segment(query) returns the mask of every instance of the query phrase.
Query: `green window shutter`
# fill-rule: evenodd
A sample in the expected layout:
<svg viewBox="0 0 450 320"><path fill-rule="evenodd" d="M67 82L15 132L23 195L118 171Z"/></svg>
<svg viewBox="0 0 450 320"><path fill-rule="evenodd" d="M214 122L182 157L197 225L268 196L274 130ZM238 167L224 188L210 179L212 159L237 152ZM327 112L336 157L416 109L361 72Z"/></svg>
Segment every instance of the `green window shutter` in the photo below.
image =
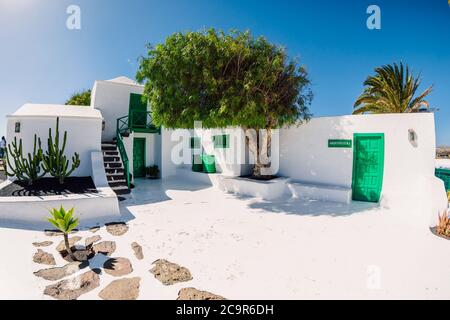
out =
<svg viewBox="0 0 450 320"><path fill-rule="evenodd" d="M200 138L198 137L191 137L190 140L190 148L193 149L199 149L201 147Z"/></svg>
<svg viewBox="0 0 450 320"><path fill-rule="evenodd" d="M229 134L225 134L223 135L219 135L213 136L214 149L215 148L229 148L229 141L230 139Z"/></svg>

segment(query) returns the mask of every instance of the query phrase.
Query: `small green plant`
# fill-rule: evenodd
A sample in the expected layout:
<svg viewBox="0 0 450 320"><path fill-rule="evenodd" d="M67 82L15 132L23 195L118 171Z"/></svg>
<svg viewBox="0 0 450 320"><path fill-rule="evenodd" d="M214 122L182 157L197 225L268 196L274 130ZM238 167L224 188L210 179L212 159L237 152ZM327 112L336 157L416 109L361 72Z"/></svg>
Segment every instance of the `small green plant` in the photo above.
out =
<svg viewBox="0 0 450 320"><path fill-rule="evenodd" d="M157 165L154 165L147 167L146 170L147 175L151 178L158 178L160 171Z"/></svg>
<svg viewBox="0 0 450 320"><path fill-rule="evenodd" d="M25 158L23 154L22 138L17 143L17 137L15 137L12 143L8 145L6 152L6 161L7 165L5 171L7 176L16 177L19 181L28 183L28 185L31 185L41 178L46 174L46 170L42 170L41 165L43 154L41 146L41 140L34 134L34 144L33 153L28 153Z"/></svg>
<svg viewBox="0 0 450 320"><path fill-rule="evenodd" d="M62 146L60 146L59 121L57 117L55 137L53 140L52 131L50 127L49 131L48 144L48 149L43 156L43 165L44 169L54 177L59 179L60 184L64 184L64 180L72 174L80 165L80 161L78 153L75 152L72 158L72 164L69 170L69 161L64 153L66 147L67 139L67 131L64 132Z"/></svg>
<svg viewBox="0 0 450 320"><path fill-rule="evenodd" d="M445 212L441 215L439 215L439 221L437 227L436 225L436 230L437 234L445 236L450 237L450 218L448 213L446 212Z"/></svg>
<svg viewBox="0 0 450 320"><path fill-rule="evenodd" d="M54 208L49 211L53 218L48 218L48 221L59 230L63 233L66 250L72 260L75 261L77 260L72 251L69 242L68 235L72 230L78 226L79 219L73 217L74 209L67 211L61 206L59 210Z"/></svg>

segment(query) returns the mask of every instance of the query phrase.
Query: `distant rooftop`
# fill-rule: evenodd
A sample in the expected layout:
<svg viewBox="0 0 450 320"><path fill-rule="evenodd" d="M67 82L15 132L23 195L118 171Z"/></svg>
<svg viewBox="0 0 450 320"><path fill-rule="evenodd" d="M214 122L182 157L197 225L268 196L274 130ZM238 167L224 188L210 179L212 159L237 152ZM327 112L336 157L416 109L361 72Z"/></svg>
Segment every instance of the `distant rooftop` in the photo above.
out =
<svg viewBox="0 0 450 320"><path fill-rule="evenodd" d="M24 105L11 115L9 116L43 117L47 116L52 117L61 117L96 118L102 119L101 112L89 106L70 106L66 105L46 104L33 104L29 103Z"/></svg>
<svg viewBox="0 0 450 320"><path fill-rule="evenodd" d="M120 76L109 80L105 80L108 82L112 82L121 84L134 85L140 85L135 81L127 77L123 76Z"/></svg>

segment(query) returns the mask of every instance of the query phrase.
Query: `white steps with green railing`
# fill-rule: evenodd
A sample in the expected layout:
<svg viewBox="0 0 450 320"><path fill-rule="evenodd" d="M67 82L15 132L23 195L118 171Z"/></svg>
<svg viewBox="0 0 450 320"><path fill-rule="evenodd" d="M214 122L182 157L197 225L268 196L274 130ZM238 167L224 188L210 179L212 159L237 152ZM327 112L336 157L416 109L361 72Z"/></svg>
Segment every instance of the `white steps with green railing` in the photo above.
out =
<svg viewBox="0 0 450 320"><path fill-rule="evenodd" d="M117 195L129 194L130 190L125 174L125 170L122 163L117 146L115 142L102 143L102 149L105 169L108 182L109 185Z"/></svg>

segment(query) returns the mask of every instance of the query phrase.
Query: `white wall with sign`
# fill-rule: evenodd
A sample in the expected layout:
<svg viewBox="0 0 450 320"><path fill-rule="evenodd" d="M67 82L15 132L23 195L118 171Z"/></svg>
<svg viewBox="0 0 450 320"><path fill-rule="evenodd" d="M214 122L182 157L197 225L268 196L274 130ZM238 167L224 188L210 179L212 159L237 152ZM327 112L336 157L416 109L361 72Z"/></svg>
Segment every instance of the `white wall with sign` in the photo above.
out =
<svg viewBox="0 0 450 320"><path fill-rule="evenodd" d="M439 181L435 182L434 172L435 168L435 126L433 113L417 113L409 114L351 115L347 116L314 118L307 124L280 130L280 169L279 174L299 181L348 187L352 185L353 155L353 148L330 148L327 142L331 139L353 139L353 133L385 133L385 141L384 177L383 181L382 200L383 204L390 205L412 198L430 201L432 196L430 188L440 188Z"/></svg>

